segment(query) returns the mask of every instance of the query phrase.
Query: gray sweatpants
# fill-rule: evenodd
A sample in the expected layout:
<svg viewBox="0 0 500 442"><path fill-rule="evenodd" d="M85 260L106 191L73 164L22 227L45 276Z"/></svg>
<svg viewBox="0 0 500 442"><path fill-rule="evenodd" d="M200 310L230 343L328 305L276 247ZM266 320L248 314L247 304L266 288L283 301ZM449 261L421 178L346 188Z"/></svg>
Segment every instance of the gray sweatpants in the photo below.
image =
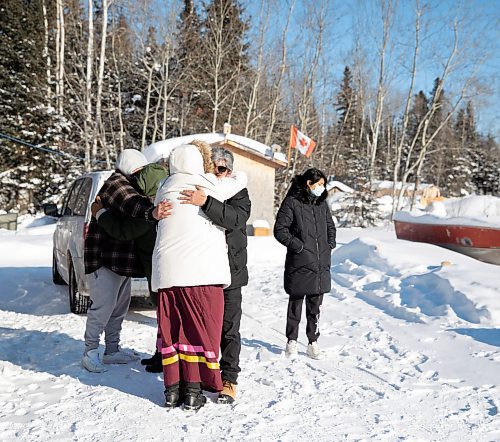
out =
<svg viewBox="0 0 500 442"><path fill-rule="evenodd" d="M101 334L105 332L105 353L113 353L117 351L119 345L122 323L128 311L131 298L131 281L130 277L121 276L104 267L101 267L93 273L86 275L90 298L92 302L87 314L86 328L84 337L85 341L85 352L98 348Z"/></svg>

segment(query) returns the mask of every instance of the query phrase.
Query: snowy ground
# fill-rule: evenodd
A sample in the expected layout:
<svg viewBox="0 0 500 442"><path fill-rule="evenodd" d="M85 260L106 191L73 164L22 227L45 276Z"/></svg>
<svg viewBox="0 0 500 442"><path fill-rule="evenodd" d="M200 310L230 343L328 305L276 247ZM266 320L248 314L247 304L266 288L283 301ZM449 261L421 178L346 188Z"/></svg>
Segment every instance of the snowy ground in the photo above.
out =
<svg viewBox="0 0 500 442"><path fill-rule="evenodd" d="M392 228L358 230L339 229L338 247L332 256L332 292L326 295L322 309L320 342L325 357L318 361L307 358L304 319L301 328L299 358L290 361L281 353L285 343L284 328L287 297L282 288L282 272L285 250L271 237L251 237L249 245L250 285L244 289L242 332L243 344L238 399L234 406L218 405L211 401L197 413L163 409L162 377L144 372L139 363L113 367L105 374L89 374L80 365L85 317L69 313L66 287L52 285L50 269L53 225L45 225L42 217L30 225L26 219L17 234L0 230L0 440L146 441L151 440L223 440L290 441L312 439L317 441L358 440L487 441L500 440L498 409L500 402L500 268L430 245L396 240ZM123 328L122 345L147 355L153 349L155 337L154 310L131 309Z"/></svg>

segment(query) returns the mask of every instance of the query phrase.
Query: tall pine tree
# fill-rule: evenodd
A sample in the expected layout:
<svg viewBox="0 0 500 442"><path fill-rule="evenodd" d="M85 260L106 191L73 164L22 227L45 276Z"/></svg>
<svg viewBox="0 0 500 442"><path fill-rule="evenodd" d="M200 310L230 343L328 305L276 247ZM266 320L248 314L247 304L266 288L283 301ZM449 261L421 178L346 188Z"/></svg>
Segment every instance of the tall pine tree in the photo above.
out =
<svg viewBox="0 0 500 442"><path fill-rule="evenodd" d="M42 4L42 0L5 0L0 7L0 93L0 132L23 140L28 143L56 149L62 144L61 135L67 128L63 118L59 117L48 101L46 66L43 49L45 39ZM51 193L52 181L52 173L62 170L62 159L49 153L12 142L1 138L0 145L7 153L0 156L0 169L3 184L0 191L0 207L8 210L12 209L23 210L31 204L39 204ZM53 15L48 17L49 25L54 23ZM53 8L48 11L53 12Z"/></svg>

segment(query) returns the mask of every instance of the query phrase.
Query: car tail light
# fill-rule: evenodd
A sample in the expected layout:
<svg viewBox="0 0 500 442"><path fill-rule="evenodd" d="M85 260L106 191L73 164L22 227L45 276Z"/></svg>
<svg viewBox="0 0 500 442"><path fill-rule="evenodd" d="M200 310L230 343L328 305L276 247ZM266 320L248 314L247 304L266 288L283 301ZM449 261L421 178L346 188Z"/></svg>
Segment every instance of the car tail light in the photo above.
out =
<svg viewBox="0 0 500 442"><path fill-rule="evenodd" d="M85 223L84 225L83 232L83 239L85 240L88 233L89 227L89 223Z"/></svg>

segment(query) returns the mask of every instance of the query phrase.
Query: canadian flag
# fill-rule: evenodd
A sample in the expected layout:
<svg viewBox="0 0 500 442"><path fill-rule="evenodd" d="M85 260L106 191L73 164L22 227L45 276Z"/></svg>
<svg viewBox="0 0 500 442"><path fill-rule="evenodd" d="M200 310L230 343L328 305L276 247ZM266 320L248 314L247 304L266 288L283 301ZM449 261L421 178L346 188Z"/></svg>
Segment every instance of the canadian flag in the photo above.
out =
<svg viewBox="0 0 500 442"><path fill-rule="evenodd" d="M308 137L297 129L294 125L291 126L290 141L290 148L296 148L304 155L308 158L310 156L316 145L315 141Z"/></svg>

